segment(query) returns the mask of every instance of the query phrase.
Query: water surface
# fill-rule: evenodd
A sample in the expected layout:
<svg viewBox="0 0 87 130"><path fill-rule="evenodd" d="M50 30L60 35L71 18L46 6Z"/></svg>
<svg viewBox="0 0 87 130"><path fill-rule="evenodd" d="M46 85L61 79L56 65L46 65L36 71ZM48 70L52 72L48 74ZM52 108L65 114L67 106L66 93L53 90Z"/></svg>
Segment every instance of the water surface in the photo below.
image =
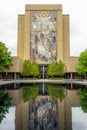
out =
<svg viewBox="0 0 87 130"><path fill-rule="evenodd" d="M44 93L43 95L43 90L40 83L39 88L39 96L33 97L34 92L36 92L36 96L37 94L37 85L32 84L34 85L33 86L28 84L21 87L18 83L14 90L13 87L6 88L0 90L0 93L8 93L11 98L12 98L11 103L11 107L10 105L9 111L5 116L2 121L0 125L0 130L87 130L87 88L84 86L78 86L78 85L74 87L69 85L62 85L56 84L58 85L50 84L46 84L46 87L44 89ZM27 87L27 89L22 89L23 87ZM33 94L31 94L30 91L32 92L33 90ZM34 87L36 87L35 89L31 89ZM48 92L48 88L50 92L49 94ZM43 125L41 128L41 124ZM29 87L29 91L28 89Z"/></svg>

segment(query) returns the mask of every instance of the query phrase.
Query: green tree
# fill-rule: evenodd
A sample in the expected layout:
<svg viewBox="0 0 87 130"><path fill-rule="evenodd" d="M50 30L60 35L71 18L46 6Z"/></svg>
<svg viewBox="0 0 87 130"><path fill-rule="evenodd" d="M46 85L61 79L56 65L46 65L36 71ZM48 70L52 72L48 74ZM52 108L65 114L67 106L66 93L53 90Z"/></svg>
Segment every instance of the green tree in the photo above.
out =
<svg viewBox="0 0 87 130"><path fill-rule="evenodd" d="M52 99L57 99L57 97L60 101L61 103L62 101L65 97L64 92L64 87L60 87L59 85L55 84L48 84L48 88L47 86L48 90L48 95L52 97Z"/></svg>
<svg viewBox="0 0 87 130"><path fill-rule="evenodd" d="M24 60L22 73L23 76L27 77L31 75L31 64L29 60Z"/></svg>
<svg viewBox="0 0 87 130"><path fill-rule="evenodd" d="M60 61L58 62L53 62L49 64L47 71L47 75L51 77L60 77L64 75L64 64Z"/></svg>
<svg viewBox="0 0 87 130"><path fill-rule="evenodd" d="M40 74L40 70L38 65L34 60L31 64L31 75L34 77L38 77Z"/></svg>
<svg viewBox="0 0 87 130"><path fill-rule="evenodd" d="M11 105L11 99L8 94L9 93L0 93L0 124L3 119L4 118L5 118L6 113L8 113L9 108Z"/></svg>
<svg viewBox="0 0 87 130"><path fill-rule="evenodd" d="M76 69L78 73L82 75L87 76L87 48L85 51L81 52L80 56L79 57L79 64L77 68Z"/></svg>
<svg viewBox="0 0 87 130"><path fill-rule="evenodd" d="M78 93L77 93L80 98L81 102L81 107L84 112L87 113L87 88L83 88L85 89L79 89Z"/></svg>
<svg viewBox="0 0 87 130"><path fill-rule="evenodd" d="M57 76L63 76L64 74L64 65L62 61L59 61L57 64Z"/></svg>
<svg viewBox="0 0 87 130"><path fill-rule="evenodd" d="M8 49L5 45L4 43L0 42L0 71L7 71L12 65L12 59L11 54L8 50Z"/></svg>
<svg viewBox="0 0 87 130"><path fill-rule="evenodd" d="M38 77L40 74L40 72L38 64L34 61L32 63L28 60L25 60L23 64L23 66L22 75L26 77L33 76L34 77Z"/></svg>
<svg viewBox="0 0 87 130"><path fill-rule="evenodd" d="M55 62L53 62L49 64L47 71L47 75L53 77L56 75L57 69L57 63Z"/></svg>

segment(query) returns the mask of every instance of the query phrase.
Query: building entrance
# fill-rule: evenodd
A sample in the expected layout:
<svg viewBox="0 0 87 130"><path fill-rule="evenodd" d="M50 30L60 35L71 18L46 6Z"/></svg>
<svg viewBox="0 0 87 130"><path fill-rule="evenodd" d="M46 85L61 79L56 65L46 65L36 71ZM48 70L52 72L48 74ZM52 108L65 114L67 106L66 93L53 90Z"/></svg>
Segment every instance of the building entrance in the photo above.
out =
<svg viewBox="0 0 87 130"><path fill-rule="evenodd" d="M39 77L43 79L47 78L47 71L48 65L43 65L45 64L41 65L40 66L41 77Z"/></svg>

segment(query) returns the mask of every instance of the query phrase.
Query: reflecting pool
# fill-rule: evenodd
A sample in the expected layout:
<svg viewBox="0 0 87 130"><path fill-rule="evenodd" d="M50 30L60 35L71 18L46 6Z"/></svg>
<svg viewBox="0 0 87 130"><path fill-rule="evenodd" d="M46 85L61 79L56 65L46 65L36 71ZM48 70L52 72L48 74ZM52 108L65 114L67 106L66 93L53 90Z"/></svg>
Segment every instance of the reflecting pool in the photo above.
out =
<svg viewBox="0 0 87 130"><path fill-rule="evenodd" d="M68 85L62 84L64 85L58 84L45 84L44 87L44 94L43 91L43 84L16 84L14 88L14 84L10 85L4 86L0 86L0 119L1 123L0 124L0 130L87 130L87 88L86 86L74 85Z"/></svg>

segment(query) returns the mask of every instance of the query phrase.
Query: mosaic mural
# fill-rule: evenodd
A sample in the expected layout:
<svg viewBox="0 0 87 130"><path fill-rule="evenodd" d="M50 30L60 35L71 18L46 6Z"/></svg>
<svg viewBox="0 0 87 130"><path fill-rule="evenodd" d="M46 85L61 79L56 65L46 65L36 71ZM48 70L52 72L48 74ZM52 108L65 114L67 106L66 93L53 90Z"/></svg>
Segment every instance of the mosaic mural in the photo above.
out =
<svg viewBox="0 0 87 130"><path fill-rule="evenodd" d="M40 64L47 63L47 64L51 62L51 61L55 61L57 56L56 47L57 46L56 43L56 11L31 11L31 58L32 62L34 60Z"/></svg>

